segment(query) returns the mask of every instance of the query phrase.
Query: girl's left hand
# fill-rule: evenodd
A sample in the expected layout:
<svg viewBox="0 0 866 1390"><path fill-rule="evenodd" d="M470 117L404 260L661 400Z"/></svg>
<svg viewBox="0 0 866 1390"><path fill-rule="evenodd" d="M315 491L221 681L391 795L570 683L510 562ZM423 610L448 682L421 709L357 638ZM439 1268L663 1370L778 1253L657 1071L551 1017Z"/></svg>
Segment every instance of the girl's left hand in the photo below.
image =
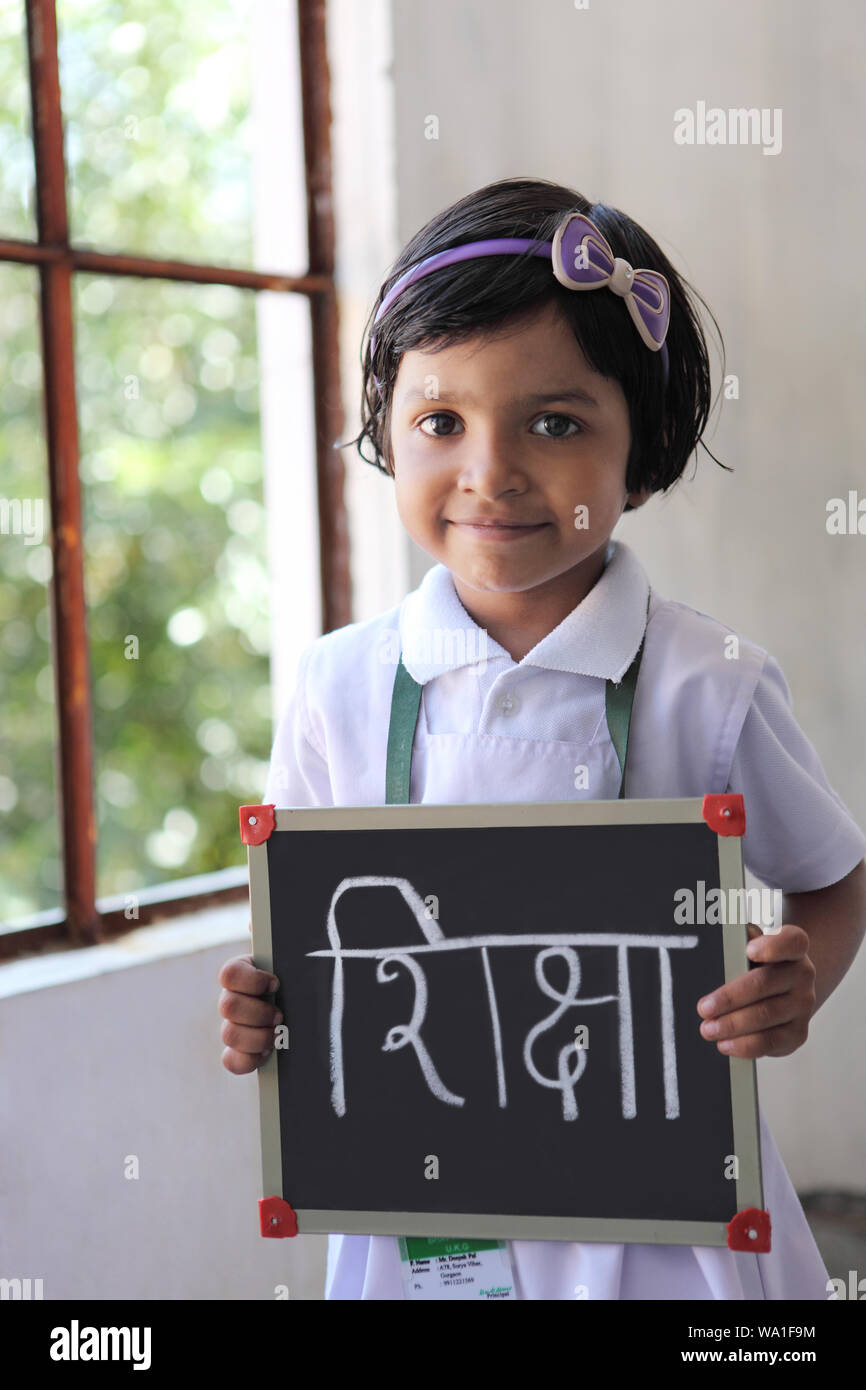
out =
<svg viewBox="0 0 866 1390"><path fill-rule="evenodd" d="M720 1051L729 1056L752 1059L764 1056L786 1056L806 1042L810 1020L816 1008L815 966L808 955L809 937L803 929L793 924L782 925L778 931L765 934L749 923L747 953L755 964L750 970L699 1000L696 1008L705 1021L700 1026L701 1035L716 1042Z"/></svg>

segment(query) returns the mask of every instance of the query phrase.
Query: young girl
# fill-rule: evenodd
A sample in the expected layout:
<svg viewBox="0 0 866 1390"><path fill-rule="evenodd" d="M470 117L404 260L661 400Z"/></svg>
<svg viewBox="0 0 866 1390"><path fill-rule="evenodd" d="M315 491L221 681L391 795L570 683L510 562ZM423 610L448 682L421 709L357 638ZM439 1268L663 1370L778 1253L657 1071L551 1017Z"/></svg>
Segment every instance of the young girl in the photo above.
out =
<svg viewBox="0 0 866 1390"><path fill-rule="evenodd" d="M766 884L785 891L784 926L767 935L750 928L750 972L696 1003L695 1025L710 1045L736 1057L787 1056L806 1041L810 1017L845 976L866 928L866 840L824 775L818 756L792 715L790 690L773 656L719 622L654 590L632 549L611 537L621 515L674 485L701 438L710 410L710 371L705 340L685 283L652 238L625 214L546 180L510 179L487 186L434 217L406 246L380 294L365 358L362 428L379 468L393 478L401 522L436 564L398 609L319 637L301 656L294 694L277 730L265 800L280 806L370 805L399 800L438 803L607 799L626 793L633 798L697 797L707 793L742 792L746 807L745 864ZM770 1132L760 1115L765 1202L772 1219L772 1252L758 1255L716 1248L517 1240L509 1242L516 1296L525 1299L824 1299L828 1276ZM221 972L224 1064L233 1073L252 1072L270 1051L279 1014L265 998L276 982L242 956ZM335 1299L403 1299L397 1237L331 1235L325 1298ZM409 729L410 765L388 757L391 713ZM624 741L611 712L625 698Z"/></svg>

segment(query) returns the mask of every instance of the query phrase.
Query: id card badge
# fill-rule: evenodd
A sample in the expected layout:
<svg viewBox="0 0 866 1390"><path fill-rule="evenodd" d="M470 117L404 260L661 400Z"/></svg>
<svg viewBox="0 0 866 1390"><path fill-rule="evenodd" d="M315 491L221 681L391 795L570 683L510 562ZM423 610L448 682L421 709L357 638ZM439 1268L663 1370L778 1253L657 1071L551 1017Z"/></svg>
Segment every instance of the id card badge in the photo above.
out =
<svg viewBox="0 0 866 1390"><path fill-rule="evenodd" d="M512 1265L506 1241L457 1238L398 1237L405 1295L406 1299L423 1301L466 1300L485 1301L511 1299L516 1300Z"/></svg>

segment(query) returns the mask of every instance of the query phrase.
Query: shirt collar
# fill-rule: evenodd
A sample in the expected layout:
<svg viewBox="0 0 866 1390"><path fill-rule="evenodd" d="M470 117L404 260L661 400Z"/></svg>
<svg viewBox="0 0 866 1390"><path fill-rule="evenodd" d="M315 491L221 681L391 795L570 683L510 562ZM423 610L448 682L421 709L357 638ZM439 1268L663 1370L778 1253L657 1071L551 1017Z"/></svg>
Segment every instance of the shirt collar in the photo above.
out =
<svg viewBox="0 0 866 1390"><path fill-rule="evenodd" d="M594 587L578 605L518 663L469 617L458 596L449 570L440 563L428 571L418 588L408 595L401 605L399 623L403 662L411 677L422 685L438 675L484 661L504 658L510 664L536 667L620 681L636 655L646 628L649 581L635 553L621 541L610 541L607 549L605 567Z"/></svg>

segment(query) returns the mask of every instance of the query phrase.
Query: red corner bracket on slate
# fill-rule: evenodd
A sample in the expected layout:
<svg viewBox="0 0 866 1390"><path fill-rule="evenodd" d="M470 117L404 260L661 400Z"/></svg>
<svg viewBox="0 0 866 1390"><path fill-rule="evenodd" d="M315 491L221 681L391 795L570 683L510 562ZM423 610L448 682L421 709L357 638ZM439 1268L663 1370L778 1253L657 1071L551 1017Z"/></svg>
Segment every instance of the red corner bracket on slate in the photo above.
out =
<svg viewBox="0 0 866 1390"><path fill-rule="evenodd" d="M280 1197L270 1196L259 1199L260 1231L262 1237L280 1238L297 1236L298 1232L297 1216L290 1204Z"/></svg>
<svg viewBox="0 0 866 1390"><path fill-rule="evenodd" d="M703 797L702 816L708 826L716 833L725 836L745 834L745 817L744 800L742 794L708 794Z"/></svg>
<svg viewBox="0 0 866 1390"><path fill-rule="evenodd" d="M749 1251L753 1253L768 1253L770 1249L771 1226L769 1213L761 1209L746 1208L736 1214L727 1225L728 1239L728 1248L738 1251Z"/></svg>
<svg viewBox="0 0 866 1390"><path fill-rule="evenodd" d="M244 845L258 845L268 839L275 829L275 804L240 806L239 811L241 840Z"/></svg>

